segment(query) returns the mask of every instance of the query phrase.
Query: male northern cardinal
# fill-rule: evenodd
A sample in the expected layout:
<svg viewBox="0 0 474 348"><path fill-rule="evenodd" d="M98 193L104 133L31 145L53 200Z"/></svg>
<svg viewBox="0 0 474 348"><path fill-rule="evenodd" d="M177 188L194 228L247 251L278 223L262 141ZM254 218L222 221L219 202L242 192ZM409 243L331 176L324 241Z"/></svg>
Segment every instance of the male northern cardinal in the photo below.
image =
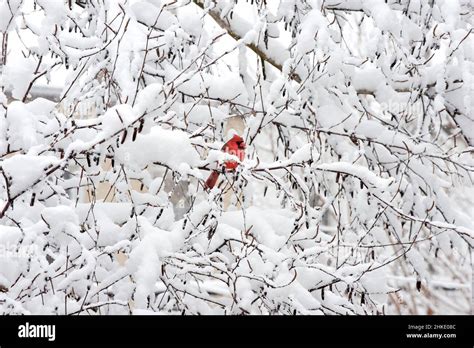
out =
<svg viewBox="0 0 474 348"><path fill-rule="evenodd" d="M239 135L235 134L222 148L222 151L238 157L241 162L244 158L246 145L243 139ZM219 176L219 172L217 170L213 170L208 178L205 183L206 188L212 189L215 185ZM225 170L234 170L239 164L238 162L230 160L225 161Z"/></svg>

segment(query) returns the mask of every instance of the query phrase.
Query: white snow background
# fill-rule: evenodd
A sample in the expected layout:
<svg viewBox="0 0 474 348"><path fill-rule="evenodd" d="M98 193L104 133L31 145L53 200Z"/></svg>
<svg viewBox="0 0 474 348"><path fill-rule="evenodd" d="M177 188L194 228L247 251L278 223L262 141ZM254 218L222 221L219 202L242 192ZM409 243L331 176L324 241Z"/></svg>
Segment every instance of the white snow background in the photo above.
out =
<svg viewBox="0 0 474 348"><path fill-rule="evenodd" d="M474 86L474 7L470 0L302 0L175 1L127 0L112 1L0 0L0 314L467 314L471 313L474 180ZM222 171L224 161L237 158L220 150L234 132L241 134L247 145L246 154L236 171L221 173L217 186L210 191L202 185L212 170Z"/></svg>

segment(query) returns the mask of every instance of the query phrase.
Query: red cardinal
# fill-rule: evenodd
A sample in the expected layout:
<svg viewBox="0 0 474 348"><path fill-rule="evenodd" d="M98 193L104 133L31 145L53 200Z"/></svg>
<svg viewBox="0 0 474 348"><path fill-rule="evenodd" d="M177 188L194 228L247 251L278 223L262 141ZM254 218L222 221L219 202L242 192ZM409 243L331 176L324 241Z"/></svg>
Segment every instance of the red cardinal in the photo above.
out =
<svg viewBox="0 0 474 348"><path fill-rule="evenodd" d="M235 134L222 148L222 151L238 157L242 162L244 158L246 145L243 139L239 135ZM212 189L215 185L219 176L219 172L214 169L208 178L205 183L206 188ZM238 162L229 160L224 163L226 170L234 170L239 164Z"/></svg>

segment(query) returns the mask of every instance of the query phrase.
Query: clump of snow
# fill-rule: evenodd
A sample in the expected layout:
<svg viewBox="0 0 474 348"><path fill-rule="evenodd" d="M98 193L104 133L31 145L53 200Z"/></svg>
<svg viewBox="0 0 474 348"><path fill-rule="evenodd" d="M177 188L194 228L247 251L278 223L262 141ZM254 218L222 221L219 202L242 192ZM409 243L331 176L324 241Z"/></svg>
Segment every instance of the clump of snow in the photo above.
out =
<svg viewBox="0 0 474 348"><path fill-rule="evenodd" d="M378 176L374 173L363 166L342 162L336 162L334 163L325 163L317 165L316 167L318 170L338 172L345 173L356 177L375 188L385 189L393 182L393 178L382 178Z"/></svg>
<svg viewBox="0 0 474 348"><path fill-rule="evenodd" d="M3 68L2 77L1 81L3 85L10 86L12 91L12 97L21 101L27 92L31 82L33 81L35 70L36 72L37 64L32 58L19 57L18 59L13 60L9 60Z"/></svg>
<svg viewBox="0 0 474 348"><path fill-rule="evenodd" d="M45 175L47 169L59 163L59 160L53 156L37 156L19 154L1 161L1 166L10 183L9 190L11 196L14 196L34 185L39 179Z"/></svg>
<svg viewBox="0 0 474 348"><path fill-rule="evenodd" d="M138 135L135 142L129 141L117 150L117 158L124 164L143 168L153 163L157 163L165 165L177 171L181 164L185 163L191 166L197 165L200 161L199 155L191 144L188 135L183 132L165 129L159 126L155 126L151 128L149 133Z"/></svg>

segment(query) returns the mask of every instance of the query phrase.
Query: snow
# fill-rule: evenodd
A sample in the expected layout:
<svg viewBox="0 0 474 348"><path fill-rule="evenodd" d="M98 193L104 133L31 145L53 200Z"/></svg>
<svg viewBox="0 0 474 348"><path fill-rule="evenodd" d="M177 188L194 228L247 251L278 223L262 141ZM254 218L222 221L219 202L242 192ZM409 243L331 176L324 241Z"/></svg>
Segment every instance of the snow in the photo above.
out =
<svg viewBox="0 0 474 348"><path fill-rule="evenodd" d="M103 115L99 117L103 129L102 136L104 139L110 136L116 134L120 130L130 125L136 119L136 115L134 111L130 106L126 104L115 106L109 110Z"/></svg>
<svg viewBox="0 0 474 348"><path fill-rule="evenodd" d="M36 70L37 64L33 59L27 58L20 58L13 61L9 61L3 68L2 80L2 84L4 84L11 87L12 93L12 97L16 99L22 100L27 92Z"/></svg>
<svg viewBox="0 0 474 348"><path fill-rule="evenodd" d="M188 95L195 96L205 95L216 99L227 100L231 100L238 103L241 102L246 102L246 93L242 91L243 84L241 80L239 79L237 74L227 74L224 76L218 76L200 72L199 74L195 72L191 72L178 77L178 75L175 84L180 92ZM170 75L170 79L174 79L174 77Z"/></svg>
<svg viewBox="0 0 474 348"><path fill-rule="evenodd" d="M373 68L357 69L356 68L356 72L353 77L352 82L354 87L358 90L374 91L375 93L384 83L385 77L379 69Z"/></svg>
<svg viewBox="0 0 474 348"><path fill-rule="evenodd" d="M52 156L45 156L23 155L19 154L1 161L1 166L3 171L11 183L9 190L10 197L13 197L25 190L34 185L37 180L44 176L47 169L59 163L56 157Z"/></svg>
<svg viewBox="0 0 474 348"><path fill-rule="evenodd" d="M136 142L129 141L117 151L117 159L122 162L130 165L134 165L141 168L156 162L167 166L175 170L179 169L180 165L184 163L190 166L195 166L200 162L198 154L192 146L188 136L183 132L168 130L158 126L155 126L151 128L149 133L137 136Z"/></svg>
<svg viewBox="0 0 474 348"><path fill-rule="evenodd" d="M162 11L159 2L155 5L147 1L141 1L135 3L131 5L131 9L137 20L144 23L149 26L153 26L154 25L158 28L164 30L178 23L175 17L168 11Z"/></svg>
<svg viewBox="0 0 474 348"><path fill-rule="evenodd" d="M394 180L390 178L382 178L378 176L369 170L365 167L348 163L342 162L336 163L327 163L321 164L316 167L318 170L327 171L339 172L348 174L354 176L358 178L364 182L369 184L375 188L386 189Z"/></svg>
<svg viewBox="0 0 474 348"><path fill-rule="evenodd" d="M473 40L469 1L433 1L353 0L185 2L134 0L120 3L106 0L100 6L48 0L28 1L0 0L0 41L7 61L0 68L0 312L7 314L264 314L373 315L386 314L470 314L472 269L474 173L472 112ZM222 151L223 146L235 132L247 143L243 161ZM203 185L211 170L221 169L219 184L211 190ZM222 164L230 159L239 162L235 170L227 171Z"/></svg>
<svg viewBox="0 0 474 348"><path fill-rule="evenodd" d="M0 2L0 32L12 31L15 27L15 23L14 18L19 11L22 1L20 0L16 0L8 1L4 0Z"/></svg>
<svg viewBox="0 0 474 348"><path fill-rule="evenodd" d="M308 143L299 148L299 149L292 154L290 158L290 162L297 163L301 163L310 160L312 156L312 150L313 144Z"/></svg>

